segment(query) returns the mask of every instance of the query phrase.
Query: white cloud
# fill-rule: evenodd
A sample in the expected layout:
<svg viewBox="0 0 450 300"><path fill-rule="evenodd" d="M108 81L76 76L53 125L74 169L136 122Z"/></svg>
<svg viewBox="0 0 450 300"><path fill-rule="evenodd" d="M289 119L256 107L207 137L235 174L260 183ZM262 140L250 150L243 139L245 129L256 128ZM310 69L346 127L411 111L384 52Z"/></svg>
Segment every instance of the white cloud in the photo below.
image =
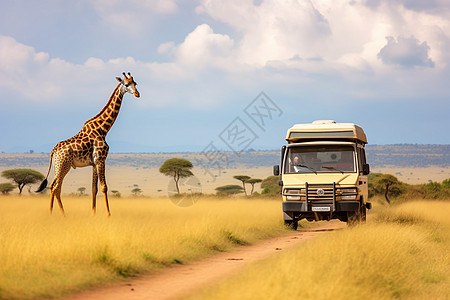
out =
<svg viewBox="0 0 450 300"><path fill-rule="evenodd" d="M110 81L106 80L129 70L137 74L143 94L159 101L152 101L150 105L170 105L174 103L189 103L217 102L227 96L215 91L223 91L273 88L288 93L297 94L302 89L315 90L335 82L336 88L346 88L356 94L358 89L365 89L364 95L379 91L374 85L393 82L393 78L401 77L403 86L419 81L421 76L429 78L442 78L450 58L450 21L440 15L429 13L423 10L411 10L402 5L385 1L373 6L367 6L365 0L356 0L351 2L318 0L306 1L287 0L254 2L249 0L241 1L204 0L196 9L198 13L205 14L226 26L219 26L214 22L193 27L182 42L168 41L156 47L159 54L165 56L164 62L139 60L134 57L91 57L81 64L72 63L66 59L54 58L48 53L40 52L9 37L0 37L0 85L27 98L42 101L66 101L63 95L82 95L86 93L102 93L109 88ZM123 22L123 29L148 25L148 19L155 14L166 15L175 13L178 9L174 1L131 1L127 2L96 0L92 4L105 22ZM407 64L400 59L406 57L419 59L408 63L427 65L434 63L434 68L417 68L413 75L391 64ZM408 43L400 39L386 45L386 36L414 36L415 43ZM205 100L198 95L208 93L212 96Z"/></svg>
<svg viewBox="0 0 450 300"><path fill-rule="evenodd" d="M414 37L407 38L399 36L396 41L393 37L389 36L385 38L387 39L387 44L379 51L378 57L386 64L398 65L404 67L409 68L418 66L427 67L434 67L434 62L429 58L428 53L430 48L426 42L421 43Z"/></svg>
<svg viewBox="0 0 450 300"><path fill-rule="evenodd" d="M203 24L196 27L195 30L188 34L184 41L175 50L177 62L183 65L196 68L200 68L206 66L220 67L226 70L229 66L228 64L233 56L233 51L234 41L227 35L225 35L214 33L210 26L206 24Z"/></svg>
<svg viewBox="0 0 450 300"><path fill-rule="evenodd" d="M108 89L102 86L104 83L101 78L111 77L111 83L114 78L110 74L115 74L119 75L124 71L135 69L142 69L137 65L142 64L131 57L111 59L107 61L97 58L91 57L83 64L74 64L60 58L51 58L48 53L40 52L36 52L34 48L18 42L12 37L4 36L0 36L0 85L4 91L8 91L27 101L42 102L47 102L70 101L76 99L80 102L88 101L93 97L83 97L83 94L89 94L93 95L97 92L101 93L103 89Z"/></svg>
<svg viewBox="0 0 450 300"><path fill-rule="evenodd" d="M164 43L159 45L158 48L158 53L162 54L169 53L174 49L175 44L172 40L171 42Z"/></svg>
<svg viewBox="0 0 450 300"><path fill-rule="evenodd" d="M382 67L377 55L386 44L386 36L413 36L419 40L427 42L429 59L438 64L446 64L448 57L446 49L450 41L450 22L444 15L432 14L430 10L443 5L436 2L427 6L413 1L377 1L369 6L367 0L357 0L349 2L321 0L301 1L287 0L267 1L257 4L250 0L238 1L203 0L197 8L198 13L207 14L216 20L226 24L236 31L234 51L235 59L238 63L262 67L269 62L278 61L288 61L294 57L300 57L306 60L313 58L322 58L323 63L336 67L343 64L347 67L362 69ZM297 64L298 67L305 67L305 64Z"/></svg>
<svg viewBox="0 0 450 300"><path fill-rule="evenodd" d="M263 66L267 61L283 59L288 59L297 55L304 57L315 57L322 55L322 50L326 45L331 32L328 22L324 17L314 6L311 2L286 0L274 1L264 1L259 5L255 5L253 1L242 1L238 0L230 1L222 1L206 0L196 10L200 13L206 13L212 17L227 24L243 36L239 42L239 49L238 58L241 63Z"/></svg>

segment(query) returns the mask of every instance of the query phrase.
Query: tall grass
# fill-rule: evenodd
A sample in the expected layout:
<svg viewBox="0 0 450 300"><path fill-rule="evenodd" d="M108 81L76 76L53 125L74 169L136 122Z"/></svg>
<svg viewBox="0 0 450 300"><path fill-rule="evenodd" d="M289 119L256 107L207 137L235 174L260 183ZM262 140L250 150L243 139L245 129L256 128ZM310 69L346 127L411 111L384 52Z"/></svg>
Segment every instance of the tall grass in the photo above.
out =
<svg viewBox="0 0 450 300"><path fill-rule="evenodd" d="M168 199L142 198L111 199L112 217L105 217L103 203L98 203L97 216L91 216L89 197L65 197L64 203L67 214L65 218L60 215L57 206L51 217L48 212L48 197L29 197L9 196L0 198L0 299L29 299L58 297L76 291L117 281L127 277L149 272L157 268L176 263L184 263L222 251L226 251L237 245L251 243L260 239L276 235L285 230L282 225L280 201L256 200L213 200L203 197L193 206L186 208L174 206Z"/></svg>
<svg viewBox="0 0 450 300"><path fill-rule="evenodd" d="M254 264L238 276L230 279L218 286L213 287L190 299L450 299L450 203L427 201L407 203L380 211L373 221L367 224L329 234L309 242L305 245L282 253L278 256Z"/></svg>

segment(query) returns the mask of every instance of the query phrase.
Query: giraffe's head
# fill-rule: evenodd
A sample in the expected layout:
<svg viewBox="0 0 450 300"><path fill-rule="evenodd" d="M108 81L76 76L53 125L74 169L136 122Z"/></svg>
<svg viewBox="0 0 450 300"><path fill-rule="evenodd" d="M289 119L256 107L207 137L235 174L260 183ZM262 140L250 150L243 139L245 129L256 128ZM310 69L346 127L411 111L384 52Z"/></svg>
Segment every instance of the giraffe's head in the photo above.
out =
<svg viewBox="0 0 450 300"><path fill-rule="evenodd" d="M121 77L116 77L117 80L125 87L127 92L131 94L133 94L138 98L140 97L140 93L138 91L136 87L137 83L134 80L130 73L128 73L128 76L123 72L124 79L120 78Z"/></svg>

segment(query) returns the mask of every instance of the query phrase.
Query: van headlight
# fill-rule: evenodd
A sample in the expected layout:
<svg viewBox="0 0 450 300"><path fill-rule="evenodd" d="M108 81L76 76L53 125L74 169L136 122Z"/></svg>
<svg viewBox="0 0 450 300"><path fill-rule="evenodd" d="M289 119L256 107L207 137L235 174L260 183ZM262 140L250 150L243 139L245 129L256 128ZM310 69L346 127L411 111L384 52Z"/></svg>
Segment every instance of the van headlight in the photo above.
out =
<svg viewBox="0 0 450 300"><path fill-rule="evenodd" d="M344 189L342 190L341 199L344 200L353 200L357 199L357 196L358 192L356 188L351 188L353 189Z"/></svg>

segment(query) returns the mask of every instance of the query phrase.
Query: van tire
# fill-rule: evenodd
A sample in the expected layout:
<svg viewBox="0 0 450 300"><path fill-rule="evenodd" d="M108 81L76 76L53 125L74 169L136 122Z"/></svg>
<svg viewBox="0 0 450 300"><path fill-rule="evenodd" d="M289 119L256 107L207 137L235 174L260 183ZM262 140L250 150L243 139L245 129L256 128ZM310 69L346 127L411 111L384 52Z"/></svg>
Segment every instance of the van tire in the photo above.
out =
<svg viewBox="0 0 450 300"><path fill-rule="evenodd" d="M296 219L292 220L285 220L284 222L285 226L292 230L296 231L298 227L298 220Z"/></svg>

